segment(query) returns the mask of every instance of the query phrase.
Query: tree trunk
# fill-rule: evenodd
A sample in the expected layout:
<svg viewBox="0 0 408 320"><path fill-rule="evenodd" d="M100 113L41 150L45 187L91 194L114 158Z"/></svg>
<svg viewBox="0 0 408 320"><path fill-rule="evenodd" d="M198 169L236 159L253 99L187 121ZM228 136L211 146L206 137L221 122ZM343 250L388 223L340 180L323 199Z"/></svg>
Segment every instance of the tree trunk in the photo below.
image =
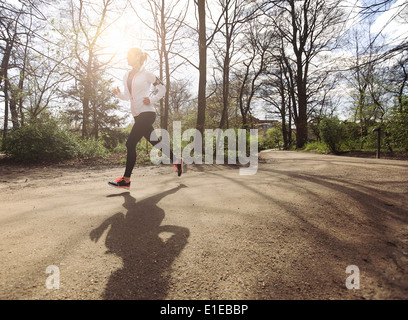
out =
<svg viewBox="0 0 408 320"><path fill-rule="evenodd" d="M299 148L303 148L303 147L307 141L308 132L307 131L307 100L306 91L305 93L302 87L301 91L298 84L298 116L296 124L296 147Z"/></svg>
<svg viewBox="0 0 408 320"><path fill-rule="evenodd" d="M285 150L288 149L288 136L286 120L286 103L284 95L284 93L282 90L281 95L281 110L280 108L281 116L281 127L283 139L284 147ZM284 87L280 88L283 89L283 88Z"/></svg>
<svg viewBox="0 0 408 320"><path fill-rule="evenodd" d="M8 84L7 77L4 84L4 107L5 105L4 114L4 120L3 139L3 147L4 145L4 141L6 140L8 132L8 117L9 109L8 88ZM7 76L7 71L2 73L5 74L3 75Z"/></svg>
<svg viewBox="0 0 408 320"><path fill-rule="evenodd" d="M99 139L99 121L98 116L97 105L95 105L93 109L93 115L94 125L93 130L95 139Z"/></svg>
<svg viewBox="0 0 408 320"><path fill-rule="evenodd" d="M161 22L162 44L162 50L164 59L164 63L166 79L166 90L164 100L164 111L163 124L162 128L166 130L168 129L169 114L170 102L169 104L170 94L170 88L171 84L170 79L170 75L169 54L166 43L167 33L165 11L165 0L162 0L162 4L161 9L162 10L161 17Z"/></svg>
<svg viewBox="0 0 408 320"><path fill-rule="evenodd" d="M206 79L207 63L207 49L206 26L205 0L197 0L198 7L199 25L199 79L198 102L197 118L196 129L203 135L205 123L206 101L206 85L207 77Z"/></svg>
<svg viewBox="0 0 408 320"><path fill-rule="evenodd" d="M89 117L90 113L89 110L91 94L92 87L92 83L91 79L93 54L90 50L86 73L86 77L84 85L83 111L82 137L83 138L87 138L89 135L89 127L88 129L89 123Z"/></svg>
<svg viewBox="0 0 408 320"><path fill-rule="evenodd" d="M4 85L3 89L4 95L4 123L3 136L3 140L4 142L7 137L8 129L9 108L8 91L8 66L12 48L14 43L14 39L11 41L7 41L6 46L1 65L0 76L0 86L2 81L4 78Z"/></svg>
<svg viewBox="0 0 408 320"><path fill-rule="evenodd" d="M20 72L19 89L20 95L18 101L18 111L20 115L20 125L24 127L25 119L23 107L23 103L24 101L23 96L23 92L25 76L25 59L24 60L23 70Z"/></svg>
<svg viewBox="0 0 408 320"><path fill-rule="evenodd" d="M18 120L17 102L19 94L18 89L13 89L15 90L10 90L11 94L11 98L9 101L9 106L11 115L12 125L13 123L13 128L16 129L20 127L19 118ZM7 80L9 87L9 81Z"/></svg>
<svg viewBox="0 0 408 320"><path fill-rule="evenodd" d="M221 118L219 128L224 128L228 118L229 98L229 85L230 63L230 54L231 38L229 28L228 3L225 12L225 26L226 48L223 70L223 106Z"/></svg>
<svg viewBox="0 0 408 320"><path fill-rule="evenodd" d="M166 85L166 90L164 100L164 125L163 129L167 130L168 126L169 116L169 110L170 102L169 104L170 98L170 69L169 62L168 53L169 52L165 51L165 66L166 78L166 82L165 87Z"/></svg>
<svg viewBox="0 0 408 320"><path fill-rule="evenodd" d="M163 43L160 50L159 48L159 76L161 80L164 79L164 72L163 68L164 62L163 64L164 58L163 59L164 54L163 49ZM162 99L160 99L159 105L160 123L160 127L163 128L165 127L164 116L164 100Z"/></svg>

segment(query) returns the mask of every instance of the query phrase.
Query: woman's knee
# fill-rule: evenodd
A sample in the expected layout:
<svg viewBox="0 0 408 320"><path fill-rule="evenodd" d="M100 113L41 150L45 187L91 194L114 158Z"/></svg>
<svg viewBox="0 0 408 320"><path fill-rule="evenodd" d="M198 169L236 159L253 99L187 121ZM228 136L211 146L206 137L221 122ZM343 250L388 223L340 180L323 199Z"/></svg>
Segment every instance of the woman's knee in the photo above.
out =
<svg viewBox="0 0 408 320"><path fill-rule="evenodd" d="M131 140L127 140L126 145L127 150L130 151L135 150L136 148L137 143L135 143L135 142Z"/></svg>

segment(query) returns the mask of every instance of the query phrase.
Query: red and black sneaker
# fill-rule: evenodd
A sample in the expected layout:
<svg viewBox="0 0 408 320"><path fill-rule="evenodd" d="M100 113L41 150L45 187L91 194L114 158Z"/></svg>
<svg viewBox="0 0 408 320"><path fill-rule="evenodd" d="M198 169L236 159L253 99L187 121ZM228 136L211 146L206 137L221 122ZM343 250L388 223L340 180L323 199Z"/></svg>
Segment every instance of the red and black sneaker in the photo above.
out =
<svg viewBox="0 0 408 320"><path fill-rule="evenodd" d="M183 170L183 160L182 158L179 160L177 160L175 166L174 164L174 168L176 168L179 178L182 174Z"/></svg>
<svg viewBox="0 0 408 320"><path fill-rule="evenodd" d="M108 182L109 185L113 187L129 189L130 187L131 182L126 182L124 178L122 177L119 178L115 180L117 181L113 182Z"/></svg>

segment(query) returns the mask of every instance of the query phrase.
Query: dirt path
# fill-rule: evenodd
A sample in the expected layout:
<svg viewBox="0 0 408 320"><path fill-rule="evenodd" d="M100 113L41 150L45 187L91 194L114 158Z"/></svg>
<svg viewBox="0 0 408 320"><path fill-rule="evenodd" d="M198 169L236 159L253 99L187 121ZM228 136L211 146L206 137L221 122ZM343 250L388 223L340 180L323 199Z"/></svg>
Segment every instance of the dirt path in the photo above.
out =
<svg viewBox="0 0 408 320"><path fill-rule="evenodd" d="M215 165L193 166L180 178L168 167L138 168L135 172L131 192L123 192L109 187L105 182L122 173L124 167L107 169L43 168L30 169L2 166L0 173L0 299L408 299L408 162L328 156L291 152L262 152L258 174L251 176L240 176L237 168ZM360 273L360 289L347 290L346 278L357 273L345 273L349 265L358 266ZM45 282L58 276L59 270L59 289L48 289L54 282ZM46 273L47 266L58 267Z"/></svg>

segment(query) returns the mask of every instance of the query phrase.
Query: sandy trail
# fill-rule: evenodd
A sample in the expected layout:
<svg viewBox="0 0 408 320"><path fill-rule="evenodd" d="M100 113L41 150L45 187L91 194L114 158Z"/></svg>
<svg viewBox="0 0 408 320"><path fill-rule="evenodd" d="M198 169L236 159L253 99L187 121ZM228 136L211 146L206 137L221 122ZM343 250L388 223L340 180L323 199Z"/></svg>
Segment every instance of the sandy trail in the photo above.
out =
<svg viewBox="0 0 408 320"><path fill-rule="evenodd" d="M262 152L257 175L240 177L238 168L219 165L190 166L188 171L179 179L171 167L161 166L135 169L132 188L129 193L109 187L106 182L122 173L123 168L61 168L55 167L26 169L14 166L2 166L0 174L0 299L326 299L408 299L408 163L404 161L353 158L290 152ZM360 272L360 290L348 290L346 267L356 265ZM56 273L46 274L47 266L56 266L59 270L59 289L48 289L45 280Z"/></svg>

